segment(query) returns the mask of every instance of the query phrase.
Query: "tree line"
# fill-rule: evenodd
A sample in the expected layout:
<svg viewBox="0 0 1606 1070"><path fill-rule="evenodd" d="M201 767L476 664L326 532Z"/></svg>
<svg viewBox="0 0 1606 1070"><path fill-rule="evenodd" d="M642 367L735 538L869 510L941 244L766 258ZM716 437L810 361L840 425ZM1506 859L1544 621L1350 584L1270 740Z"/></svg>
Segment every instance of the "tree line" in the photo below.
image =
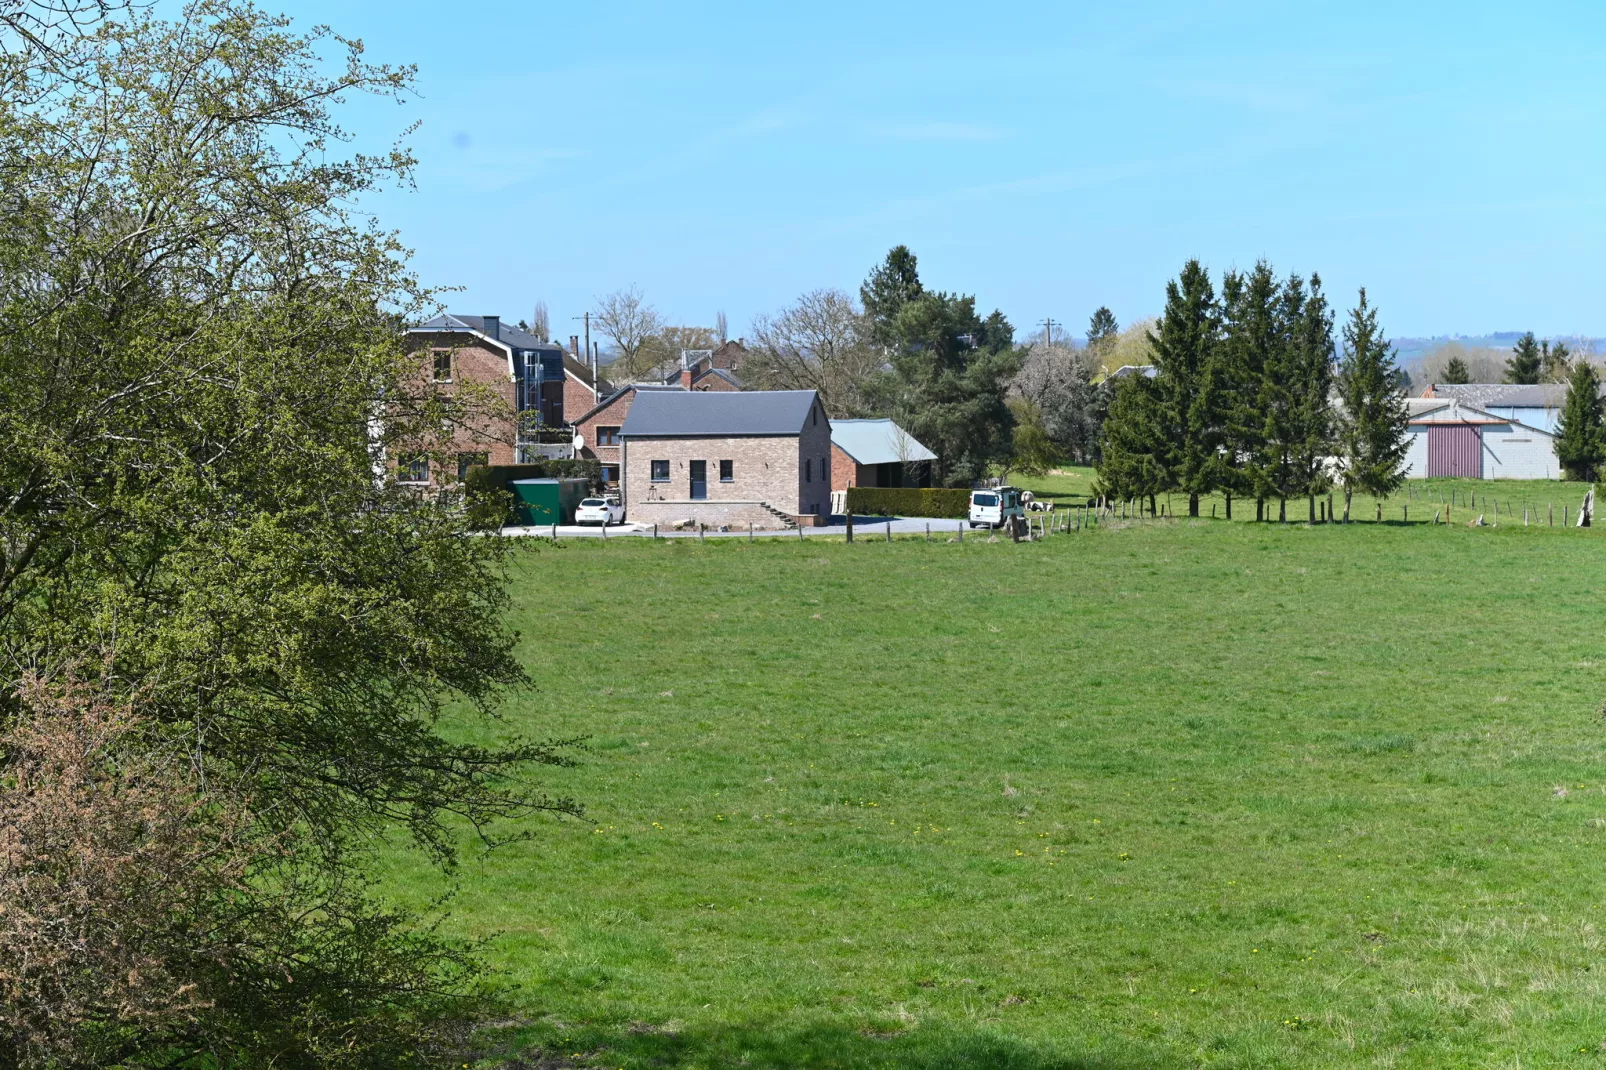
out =
<svg viewBox="0 0 1606 1070"><path fill-rule="evenodd" d="M1338 486L1344 493L1346 520L1354 493L1385 497L1403 484L1408 417L1392 352L1363 289L1344 327L1341 355L1334 344L1334 316L1317 275L1280 278L1264 260L1248 272L1224 271L1219 296L1206 269L1191 259L1167 286L1164 311L1152 336L1152 374L1128 376L1115 388L1103 429L1097 493L1116 499L1149 499L1170 491L1187 495L1189 516L1197 516L1203 495L1223 493L1229 518L1234 498L1254 500L1256 520L1267 519L1267 504L1276 502L1278 520L1286 520L1288 500L1306 498L1311 520L1316 518L1316 497Z"/></svg>

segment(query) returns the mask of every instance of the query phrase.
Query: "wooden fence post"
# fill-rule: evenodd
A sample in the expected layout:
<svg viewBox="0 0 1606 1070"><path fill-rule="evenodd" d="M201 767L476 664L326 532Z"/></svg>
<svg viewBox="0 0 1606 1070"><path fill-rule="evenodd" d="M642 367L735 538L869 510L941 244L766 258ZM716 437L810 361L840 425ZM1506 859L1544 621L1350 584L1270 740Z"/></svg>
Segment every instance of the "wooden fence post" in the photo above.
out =
<svg viewBox="0 0 1606 1070"><path fill-rule="evenodd" d="M705 542L705 526L702 522L698 522L698 526L699 542Z"/></svg>
<svg viewBox="0 0 1606 1070"><path fill-rule="evenodd" d="M854 538L854 533L853 516L850 510L845 515L845 535L846 543L851 544Z"/></svg>
<svg viewBox="0 0 1606 1070"><path fill-rule="evenodd" d="M886 542L890 543L892 540L892 534L891 521L890 518L886 521Z"/></svg>

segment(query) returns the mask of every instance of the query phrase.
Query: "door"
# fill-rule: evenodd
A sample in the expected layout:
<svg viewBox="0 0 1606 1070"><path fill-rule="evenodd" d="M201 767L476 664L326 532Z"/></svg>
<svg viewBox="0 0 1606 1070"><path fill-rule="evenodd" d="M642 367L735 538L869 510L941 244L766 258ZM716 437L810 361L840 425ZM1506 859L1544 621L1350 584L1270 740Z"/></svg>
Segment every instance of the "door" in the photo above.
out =
<svg viewBox="0 0 1606 1070"><path fill-rule="evenodd" d="M689 461L690 483L690 498L694 500L707 499L707 466L704 460Z"/></svg>
<svg viewBox="0 0 1606 1070"><path fill-rule="evenodd" d="M1469 424L1430 424L1428 428L1428 455L1427 476L1434 477L1482 478L1482 449L1480 427Z"/></svg>

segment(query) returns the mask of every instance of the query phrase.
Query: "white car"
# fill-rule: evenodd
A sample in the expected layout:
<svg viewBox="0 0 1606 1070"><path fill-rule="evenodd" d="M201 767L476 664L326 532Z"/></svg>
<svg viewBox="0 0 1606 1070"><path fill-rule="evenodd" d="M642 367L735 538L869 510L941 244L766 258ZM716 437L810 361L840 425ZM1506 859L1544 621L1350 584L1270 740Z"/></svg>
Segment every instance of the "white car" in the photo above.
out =
<svg viewBox="0 0 1606 1070"><path fill-rule="evenodd" d="M575 516L575 523L581 525L594 524L607 526L622 523L624 516L624 510L617 497L589 497L582 500L576 509Z"/></svg>
<svg viewBox="0 0 1606 1070"><path fill-rule="evenodd" d="M983 526L994 528L1002 527L1010 518L1024 515L1019 491L1015 488L1006 486L993 489L976 490L971 493L968 520L972 528Z"/></svg>

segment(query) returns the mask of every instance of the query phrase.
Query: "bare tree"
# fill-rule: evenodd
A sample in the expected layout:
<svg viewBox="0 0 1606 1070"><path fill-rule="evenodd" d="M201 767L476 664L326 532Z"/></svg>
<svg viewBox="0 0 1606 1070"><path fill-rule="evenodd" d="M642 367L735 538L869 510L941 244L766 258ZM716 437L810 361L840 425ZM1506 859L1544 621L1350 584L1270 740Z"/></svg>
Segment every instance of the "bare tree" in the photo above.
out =
<svg viewBox="0 0 1606 1070"><path fill-rule="evenodd" d="M664 326L644 345L638 358L639 378L666 379L677 374L681 366L682 355L686 351L711 351L717 344L715 331L709 328L694 326Z"/></svg>
<svg viewBox="0 0 1606 1070"><path fill-rule="evenodd" d="M544 343L550 341L550 316L547 304L544 300L539 300L535 303L531 325L531 333L540 341Z"/></svg>
<svg viewBox="0 0 1606 1070"><path fill-rule="evenodd" d="M725 311L721 310L716 314L715 333L719 344L723 344L729 340L728 323Z"/></svg>
<svg viewBox="0 0 1606 1070"><path fill-rule="evenodd" d="M760 388L817 390L828 413L840 417L863 415L867 411L863 388L884 366L884 355L870 343L865 319L850 294L838 289L819 289L802 295L793 305L772 316L759 316L752 325L751 354L744 366L744 375Z"/></svg>
<svg viewBox="0 0 1606 1070"><path fill-rule="evenodd" d="M599 298L593 314L593 324L603 337L609 340L617 355L617 363L626 378L635 378L649 370L644 364L643 355L645 350L649 366L654 361L648 345L665 327L660 315L645 299L639 288L633 286Z"/></svg>
<svg viewBox="0 0 1606 1070"><path fill-rule="evenodd" d="M1095 456L1099 430L1098 399L1091 381L1101 350L1073 347L1062 344L1047 345L1039 341L1026 347L1020 370L1011 384L1011 394L1025 404L1017 410L1017 418L1030 414L1031 420L1022 419L1021 427L1034 428L1075 463L1090 463ZM1048 455L1041 444L1032 440L1029 433L1017 433L1017 453L1027 444L1025 453L1033 457ZM1027 461L1022 470L1028 470L1036 462Z"/></svg>

